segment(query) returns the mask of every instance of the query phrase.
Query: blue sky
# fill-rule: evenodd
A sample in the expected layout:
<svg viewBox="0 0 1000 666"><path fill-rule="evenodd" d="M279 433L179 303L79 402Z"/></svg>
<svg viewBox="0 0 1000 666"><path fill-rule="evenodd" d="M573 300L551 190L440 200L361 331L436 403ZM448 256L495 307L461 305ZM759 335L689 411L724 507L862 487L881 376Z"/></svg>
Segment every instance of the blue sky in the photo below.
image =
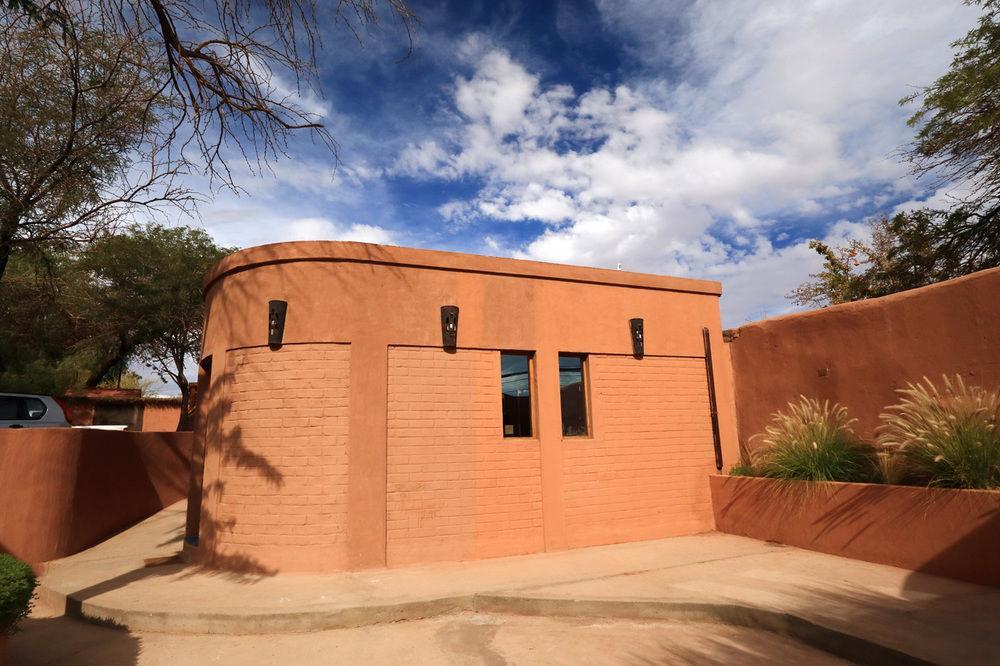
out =
<svg viewBox="0 0 1000 666"><path fill-rule="evenodd" d="M910 177L895 153L913 136L897 100L945 72L952 56L949 44L973 25L977 12L956 0L603 0L511 2L461 0L411 3L422 19L412 55L404 61L405 37L396 26L365 35L363 45L326 15L319 64L323 97L305 94L300 103L323 118L339 144L340 166L303 136L293 141L290 158L276 163L271 174L237 173L245 195L221 192L201 209L200 223L222 244L241 246L296 239L347 239L542 260L722 280L724 324L730 326L792 310L784 295L818 269L819 258L805 247L810 238L841 240L865 234L865 218L948 195Z"/></svg>

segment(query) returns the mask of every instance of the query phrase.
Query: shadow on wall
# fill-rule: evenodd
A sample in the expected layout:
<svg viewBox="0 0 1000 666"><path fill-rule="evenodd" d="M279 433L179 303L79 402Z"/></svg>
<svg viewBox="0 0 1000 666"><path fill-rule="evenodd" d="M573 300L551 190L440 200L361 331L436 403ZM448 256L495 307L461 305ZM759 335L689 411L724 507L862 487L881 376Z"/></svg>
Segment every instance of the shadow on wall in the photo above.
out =
<svg viewBox="0 0 1000 666"><path fill-rule="evenodd" d="M966 535L943 548L940 552L917 567L916 572L947 576L968 569L970 565L977 567L985 576L975 576L982 579L988 584L1000 588L1000 521L1000 508L979 512L980 525ZM921 529L920 522L914 525L915 536L919 536ZM994 619L1000 622L1000 609L994 609ZM994 556L989 561L983 558L984 552Z"/></svg>
<svg viewBox="0 0 1000 666"><path fill-rule="evenodd" d="M140 521L185 496L190 457L191 437L188 433L137 433L68 429L0 430L0 532L5 550L34 565L83 550Z"/></svg>
<svg viewBox="0 0 1000 666"><path fill-rule="evenodd" d="M199 545L186 547L186 557L205 566L264 574L274 573L251 555L235 555L230 547L240 531L239 516L251 513L248 507L238 510L247 487L265 489L243 504L260 501L260 495L275 496L274 502L280 502L282 490L288 491L280 461L268 460L270 453L281 449L285 442L272 442L266 448L266 454L249 443L241 426L234 417L232 389L236 370L229 359L209 359L203 365L199 383L205 387L196 414L196 465L200 455L220 470L209 470L207 483L203 468L194 468L190 494L193 501L190 507L187 541ZM264 347L268 340L267 303L272 299L287 300L288 306L283 342L273 349L276 354L282 347L317 342L296 337L300 322L314 315L304 310L298 295L314 293L316 286L294 271L286 271L266 289L259 289L252 273L247 279L214 281L207 297L206 352L211 353L212 338L226 331L241 333L237 337L250 346ZM394 279L406 283L410 278L410 272L395 264L392 254L381 246L363 245L363 260L351 260L352 269L386 272ZM320 259L329 269L329 283L323 287L344 291L359 288L357 281L344 279L338 268L344 262L323 260L322 243L316 243ZM286 247L265 247L254 249L264 265L285 263L290 260ZM352 318L363 321L371 317L371 329L382 314L363 310L351 313ZM257 303L260 308L213 308L213 304L222 302ZM266 522L268 511L263 511L266 529L273 530L281 526ZM253 551L255 544L239 544L240 551ZM256 478L256 483L243 482L248 475ZM436 310L427 315L436 318L441 314ZM273 427L282 428L285 424L277 423Z"/></svg>
<svg viewBox="0 0 1000 666"><path fill-rule="evenodd" d="M848 483L817 484L754 478L713 476L711 480L716 526L721 531L861 560L901 567L908 570L1000 587L1000 492Z"/></svg>
<svg viewBox="0 0 1000 666"><path fill-rule="evenodd" d="M204 458L213 456L220 461L220 468L231 467L263 477L269 487L279 489L285 484L280 470L265 457L247 447L244 441L242 428L238 425L230 427L225 425L232 411L232 401L229 389L233 380L233 369L227 367L224 372L213 377L209 366L205 384L207 389L199 403L195 418L198 451L196 459L202 467L192 467L190 503L197 503L193 510L190 504L186 529L188 543L197 542L197 547L186 546L186 558L206 569L225 570L225 575L241 582L252 582L254 577L275 575L276 570L267 567L255 558L245 554L226 554L219 551L218 545L236 531L237 519L231 516L218 516L205 506L217 506L226 499L227 483L224 479L216 479L205 485L203 472Z"/></svg>

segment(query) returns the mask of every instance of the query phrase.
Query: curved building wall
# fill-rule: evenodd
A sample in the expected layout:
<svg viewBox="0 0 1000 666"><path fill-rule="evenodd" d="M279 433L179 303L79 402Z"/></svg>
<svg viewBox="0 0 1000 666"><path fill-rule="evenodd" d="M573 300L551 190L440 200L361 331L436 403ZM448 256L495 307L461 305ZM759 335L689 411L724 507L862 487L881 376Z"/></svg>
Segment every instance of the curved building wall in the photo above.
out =
<svg viewBox="0 0 1000 666"><path fill-rule="evenodd" d="M207 313L200 380L205 388L200 402L192 494L196 507L190 514L187 557L227 569L324 571L499 556L692 533L713 528L707 475L715 469L702 329L711 330L724 456L729 464L737 455L731 379L719 323L719 283L355 243L305 242L251 248L225 258L206 279ZM531 437L503 437L500 351L530 352ZM586 354L587 436L562 437L559 354ZM288 302L282 346L267 346L269 300ZM441 305L459 306L458 349L442 348ZM638 316L645 320L645 356L634 359L628 321Z"/></svg>

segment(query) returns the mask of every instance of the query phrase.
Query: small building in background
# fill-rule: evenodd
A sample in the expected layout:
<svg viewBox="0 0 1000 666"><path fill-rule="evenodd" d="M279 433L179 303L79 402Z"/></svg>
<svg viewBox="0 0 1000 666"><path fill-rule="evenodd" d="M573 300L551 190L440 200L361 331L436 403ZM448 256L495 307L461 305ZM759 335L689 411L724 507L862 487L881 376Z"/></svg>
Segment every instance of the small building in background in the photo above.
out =
<svg viewBox="0 0 1000 666"><path fill-rule="evenodd" d="M181 396L142 396L139 389L94 388L71 393L60 398L66 406L73 426L126 426L129 431L177 431L183 406ZM197 395L196 391L192 391L192 396Z"/></svg>

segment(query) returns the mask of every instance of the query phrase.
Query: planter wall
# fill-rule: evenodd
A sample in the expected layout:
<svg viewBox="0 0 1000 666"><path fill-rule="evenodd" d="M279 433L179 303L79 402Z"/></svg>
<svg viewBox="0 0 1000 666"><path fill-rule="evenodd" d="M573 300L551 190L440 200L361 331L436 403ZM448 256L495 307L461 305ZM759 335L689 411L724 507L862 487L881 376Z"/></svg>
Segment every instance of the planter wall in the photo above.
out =
<svg viewBox="0 0 1000 666"><path fill-rule="evenodd" d="M149 433L60 428L0 430L0 552L8 552L36 567L42 562L70 555L93 545L187 496L189 485L192 433Z"/></svg>
<svg viewBox="0 0 1000 666"><path fill-rule="evenodd" d="M769 479L712 475L710 481L716 529L722 532L775 542L836 555L1000 587L1000 491L947 490L915 487L844 483L781 482Z"/></svg>

